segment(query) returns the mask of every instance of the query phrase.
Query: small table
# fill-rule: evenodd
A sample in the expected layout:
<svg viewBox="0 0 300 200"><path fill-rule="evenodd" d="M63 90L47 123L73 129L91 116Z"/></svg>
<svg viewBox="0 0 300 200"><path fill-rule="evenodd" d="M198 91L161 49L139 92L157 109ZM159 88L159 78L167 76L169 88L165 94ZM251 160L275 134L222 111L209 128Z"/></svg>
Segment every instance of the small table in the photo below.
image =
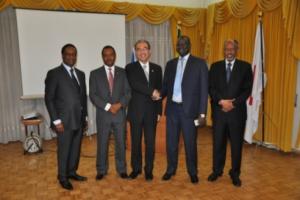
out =
<svg viewBox="0 0 300 200"><path fill-rule="evenodd" d="M24 119L22 116L21 121L25 128L25 135L27 139L29 135L28 130L28 126L35 126L37 127L38 135L39 137L40 135L40 129L39 125L43 122L43 119L42 118L38 116L38 117L30 119ZM40 143L36 145L39 145L39 151L36 152L38 153L43 151L41 147L41 143ZM28 151L24 150L24 154L25 154L30 151ZM30 136L34 137L33 135Z"/></svg>

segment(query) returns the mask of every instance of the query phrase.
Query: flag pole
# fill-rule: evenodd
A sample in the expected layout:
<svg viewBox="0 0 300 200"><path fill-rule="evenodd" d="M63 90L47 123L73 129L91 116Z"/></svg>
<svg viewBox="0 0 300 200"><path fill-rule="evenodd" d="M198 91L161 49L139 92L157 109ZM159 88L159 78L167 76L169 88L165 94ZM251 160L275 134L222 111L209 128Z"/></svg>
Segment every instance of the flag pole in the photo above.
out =
<svg viewBox="0 0 300 200"><path fill-rule="evenodd" d="M261 78L262 84L262 136L261 141L262 139L262 145L265 141L265 100L264 87L265 83L264 76L264 56L263 51L264 53L262 38L263 38L262 25L262 18L263 14L262 11L259 11L258 13L259 19L260 31L260 35L261 41L260 39L261 57L261 68L262 74Z"/></svg>

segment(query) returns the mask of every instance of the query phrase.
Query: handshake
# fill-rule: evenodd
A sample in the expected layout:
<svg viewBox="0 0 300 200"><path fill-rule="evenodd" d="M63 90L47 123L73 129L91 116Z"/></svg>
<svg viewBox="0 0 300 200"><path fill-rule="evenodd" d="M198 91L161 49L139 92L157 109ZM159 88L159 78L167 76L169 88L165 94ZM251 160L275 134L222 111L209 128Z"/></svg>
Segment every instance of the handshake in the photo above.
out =
<svg viewBox="0 0 300 200"><path fill-rule="evenodd" d="M154 89L154 90L151 97L153 101L156 101L161 99L160 92L156 89Z"/></svg>

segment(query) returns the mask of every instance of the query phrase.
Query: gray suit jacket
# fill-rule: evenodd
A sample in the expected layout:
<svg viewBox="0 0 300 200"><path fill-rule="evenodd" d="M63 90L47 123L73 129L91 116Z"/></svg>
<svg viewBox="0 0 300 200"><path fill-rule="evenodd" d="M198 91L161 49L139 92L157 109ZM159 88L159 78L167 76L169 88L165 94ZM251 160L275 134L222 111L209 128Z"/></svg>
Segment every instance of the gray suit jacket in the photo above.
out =
<svg viewBox="0 0 300 200"><path fill-rule="evenodd" d="M96 111L97 125L100 123L109 122L112 120L115 122L123 122L126 118L126 108L131 97L131 91L126 75L125 70L119 67L115 66L114 81L113 88L113 92L111 96L109 89L109 85L104 65L101 67L93 71L90 73L89 86L89 95L92 102L96 107ZM113 115L111 112L105 111L105 107L108 103L113 104L119 102L122 104L122 107L117 114Z"/></svg>

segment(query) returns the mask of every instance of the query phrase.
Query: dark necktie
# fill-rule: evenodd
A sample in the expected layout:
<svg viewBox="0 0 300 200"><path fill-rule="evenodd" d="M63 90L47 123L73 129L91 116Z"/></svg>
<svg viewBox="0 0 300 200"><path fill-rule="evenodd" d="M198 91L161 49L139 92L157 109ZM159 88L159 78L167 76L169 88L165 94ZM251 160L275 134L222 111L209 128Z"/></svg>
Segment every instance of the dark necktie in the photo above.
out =
<svg viewBox="0 0 300 200"><path fill-rule="evenodd" d="M227 64L226 71L226 80L228 84L230 79L231 73L231 68L232 64L230 62Z"/></svg>
<svg viewBox="0 0 300 200"><path fill-rule="evenodd" d="M80 90L80 86L74 74L74 70L72 67L70 71L71 73L71 78L73 83L76 87L79 92Z"/></svg>

